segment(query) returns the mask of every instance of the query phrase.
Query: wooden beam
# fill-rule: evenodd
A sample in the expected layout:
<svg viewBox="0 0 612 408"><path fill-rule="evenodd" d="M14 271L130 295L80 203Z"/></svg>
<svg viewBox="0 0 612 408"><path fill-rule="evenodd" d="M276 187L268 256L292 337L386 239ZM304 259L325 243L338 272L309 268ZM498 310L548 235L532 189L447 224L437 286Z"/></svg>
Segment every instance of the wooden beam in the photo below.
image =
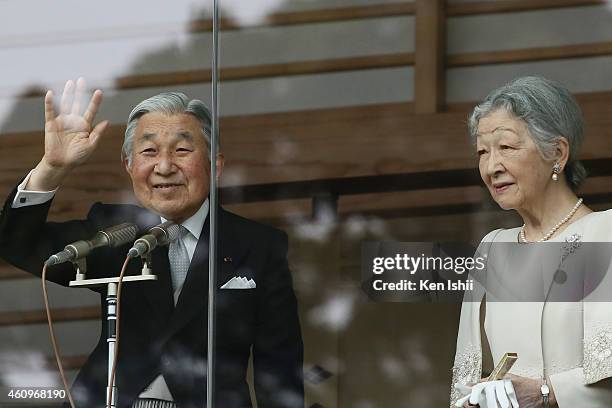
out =
<svg viewBox="0 0 612 408"><path fill-rule="evenodd" d="M580 58L588 58L612 55L612 42L597 43L521 49L454 54L443 57L429 53L421 56L421 67L415 67L415 98L424 100L425 113L431 113L431 106L444 105L444 78L442 65L435 65L442 72L434 71L432 63L442 64L444 58L447 68L473 66ZM272 77L323 74L353 71L415 66L416 57L415 53L399 53L321 60L222 68L221 77L224 82L232 81L268 78ZM210 82L211 70L205 70L178 71L165 73L123 76L116 79L114 87L106 89L132 89L152 87L167 87ZM21 97L37 97L44 96L45 91L40 88L25 93ZM428 50L424 45L420 45L422 54ZM442 48L436 49L441 52Z"/></svg>
<svg viewBox="0 0 612 408"><path fill-rule="evenodd" d="M304 194L324 190L329 187L361 190L377 187L381 181L380 176L390 177L387 183L402 181L398 189L409 187L406 183L413 183L411 189L433 188L443 180L462 182L474 171L476 158L468 140L465 119L472 104L461 104L462 109L430 115L415 115L411 104L383 104L377 105L231 117L221 118L222 143L227 162L222 181L222 193L232 203L266 200L306 198ZM89 162L75 170L67 179L54 203L55 215L73 215L77 210L84 214L91 203L100 200L125 202L133 198L129 181L118 161L124 126L111 126ZM612 115L612 91L578 97L588 128L581 157L590 160L609 160L612 156ZM2 151L7 152L0 161L0 193L8 194L18 180L37 163L42 154L42 131L0 135ZM415 176L404 182L403 177L411 174ZM88 182L95 177L95 186Z"/></svg>
<svg viewBox="0 0 612 408"><path fill-rule="evenodd" d="M73 356L61 356L62 366L64 370L80 370L87 360L88 356L84 355L77 355ZM57 370L57 364L55 358L51 356L47 358L47 367L51 369Z"/></svg>
<svg viewBox="0 0 612 408"><path fill-rule="evenodd" d="M451 17L484 14L533 11L552 9L581 7L588 6L605 5L610 3L606 0L504 0L500 1L478 1L463 3L449 3L447 13Z"/></svg>
<svg viewBox="0 0 612 408"><path fill-rule="evenodd" d="M47 318L44 310L34 310L30 311L0 312L0 327L5 326L39 324L47 323ZM66 308L51 309L52 316L55 323L60 322L66 322L84 320L100 319L100 308L97 306L90 306L92 307Z"/></svg>
<svg viewBox="0 0 612 408"><path fill-rule="evenodd" d="M452 67L477 66L484 65L514 63L579 58L588 58L601 56L612 55L612 42L600 42L602 43L581 44L550 47L543 47L497 51L476 52L451 55L447 57L447 66Z"/></svg>
<svg viewBox="0 0 612 408"><path fill-rule="evenodd" d="M446 21L445 14L446 0L416 0L416 34L415 71L414 75L415 85L415 112L420 114L425 113L433 113L441 111L445 104L445 67L444 63L446 44Z"/></svg>
<svg viewBox="0 0 612 408"><path fill-rule="evenodd" d="M270 77L285 76L308 75L349 71L397 67L413 65L415 60L414 53L401 53L399 54L385 54L381 55L295 62L238 67L226 67L221 70L221 81L230 81L254 79L261 79ZM158 87L210 82L211 74L210 69L142 75L133 75L121 77L115 81L117 89L127 89L147 87Z"/></svg>
<svg viewBox="0 0 612 408"><path fill-rule="evenodd" d="M226 67L221 70L221 80L226 81L257 79L281 76L309 75L362 70L415 66L415 101L422 91L426 98L435 98L442 102L444 98L444 63L448 67L456 67L578 58L587 58L612 55L612 42L605 42L507 50L452 54L447 56L441 55L444 51L444 40L434 45L430 26L426 24L419 41L419 31L417 27L417 53L384 54L323 60L305 61L277 64L269 64L239 67ZM191 70L156 74L122 76L115 80L117 89L129 89L147 87L158 87L210 82L211 70ZM435 88L437 93L426 92L428 83ZM36 95L44 95L39 91Z"/></svg>
<svg viewBox="0 0 612 408"><path fill-rule="evenodd" d="M225 18L221 21L221 30L232 30L259 27L273 27L295 25L345 21L351 20L390 17L405 16L409 16L415 14L415 6L414 2L407 2L403 3L394 3L374 5L356 6L352 6L290 12L283 12L273 13L267 16L263 21L252 24L239 23L233 20ZM206 32L212 30L212 20L208 19L198 19L190 23L190 32Z"/></svg>
<svg viewBox="0 0 612 408"><path fill-rule="evenodd" d="M30 278L34 276L26 272L22 271L11 265L7 264L4 260L0 260L0 280L10 280Z"/></svg>

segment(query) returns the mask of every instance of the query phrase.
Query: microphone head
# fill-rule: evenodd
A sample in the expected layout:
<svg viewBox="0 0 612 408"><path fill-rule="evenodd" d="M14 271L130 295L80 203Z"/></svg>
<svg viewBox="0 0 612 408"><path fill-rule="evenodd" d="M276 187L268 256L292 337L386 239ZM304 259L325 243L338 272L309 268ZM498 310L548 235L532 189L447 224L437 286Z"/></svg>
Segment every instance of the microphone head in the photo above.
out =
<svg viewBox="0 0 612 408"><path fill-rule="evenodd" d="M46 260L45 264L47 267L50 266L54 265L58 263L59 259L57 255L52 255Z"/></svg>
<svg viewBox="0 0 612 408"><path fill-rule="evenodd" d="M166 226L166 230L168 235L168 243L172 242L178 239L180 232L180 226L181 225L172 223L172 224L167 227Z"/></svg>
<svg viewBox="0 0 612 408"><path fill-rule="evenodd" d="M136 239L138 231L137 225L132 223L123 223L118 225L110 227L100 232L104 233L108 240L108 245L111 247L116 247L132 242Z"/></svg>
<svg viewBox="0 0 612 408"><path fill-rule="evenodd" d="M133 246L128 252L128 256L133 258L144 255L146 253L150 252L156 245L155 238L149 234L142 237L135 241Z"/></svg>
<svg viewBox="0 0 612 408"><path fill-rule="evenodd" d="M157 240L157 244L162 245L166 245L178 239L180 231L180 225L175 223L171 221L167 221L152 228L149 232L156 236Z"/></svg>
<svg viewBox="0 0 612 408"><path fill-rule="evenodd" d="M77 252L69 245L63 250L49 257L46 262L45 261L46 266L50 266L70 261L77 258Z"/></svg>
<svg viewBox="0 0 612 408"><path fill-rule="evenodd" d="M128 255L127 256L131 258L135 258L141 255L139 252L138 248L134 247L133 247L128 251Z"/></svg>
<svg viewBox="0 0 612 408"><path fill-rule="evenodd" d="M162 245L166 245L175 240L179 237L180 230L180 226L171 221L167 221L159 225L152 227L149 232L135 241L133 247L128 252L128 256L132 257L132 258L143 255L150 252L158 246Z"/></svg>

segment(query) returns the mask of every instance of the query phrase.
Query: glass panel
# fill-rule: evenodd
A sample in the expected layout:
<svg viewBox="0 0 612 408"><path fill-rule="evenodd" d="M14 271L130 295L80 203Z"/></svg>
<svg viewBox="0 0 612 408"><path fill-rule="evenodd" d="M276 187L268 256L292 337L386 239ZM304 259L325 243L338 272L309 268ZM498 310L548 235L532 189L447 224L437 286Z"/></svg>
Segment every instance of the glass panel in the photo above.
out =
<svg viewBox="0 0 612 408"><path fill-rule="evenodd" d="M222 30L221 140L226 162L220 185L223 209L284 231L289 237L288 259L304 347L305 406L352 407L448 406L463 290L421 290L407 296L390 293L371 300L363 289L376 278L370 269L368 279L364 274L364 243L375 243L387 257L404 253L406 248L423 248L413 256L440 256L448 249L451 259L472 256L480 240L490 231L522 224L515 212L501 212L480 180L476 154L468 135L466 120L474 105L490 91L521 75L538 74L562 81L574 94L611 90L606 70L610 58L578 47L570 51L564 46L605 41L609 33L609 5L544 9L508 2L448 1L441 32L427 29L437 21L427 13L427 4L446 2L333 1L284 1L249 10L245 2L223 2L223 16L242 28ZM292 353L282 353L297 345L287 307L277 306L271 296L255 307L255 325L286 321L273 335L287 340L275 353L260 359L275 358L287 367L293 366ZM584 31L572 23L578 15L597 29ZM591 109L609 102L608 92L592 99ZM256 315L267 304L275 305L282 314ZM257 356L257 332L239 337L255 343L253 354ZM440 50L431 44L446 48L446 57L436 61L431 55ZM246 279L275 272L244 270ZM492 371L492 357L485 359L482 376ZM597 73L593 77L580 74L579 65ZM248 383L257 382L257 358L252 373ZM257 282L257 290L269 294L264 283ZM453 248L435 245L449 242L461 244ZM434 71L442 65L442 74L432 81ZM596 131L608 134L601 121ZM402 247L400 241L422 246ZM607 158L609 153L598 152L596 157ZM259 398L267 394L251 390ZM277 371L274 379L287 374Z"/></svg>

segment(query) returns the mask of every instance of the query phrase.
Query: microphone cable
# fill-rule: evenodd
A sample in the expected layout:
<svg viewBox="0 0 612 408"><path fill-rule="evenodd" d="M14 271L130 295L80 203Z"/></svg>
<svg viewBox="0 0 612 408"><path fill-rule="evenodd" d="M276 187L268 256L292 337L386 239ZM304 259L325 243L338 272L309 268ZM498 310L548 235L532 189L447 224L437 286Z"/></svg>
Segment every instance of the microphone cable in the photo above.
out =
<svg viewBox="0 0 612 408"><path fill-rule="evenodd" d="M61 379L67 396L69 400L70 406L72 408L76 408L69 388L67 382L64 372L56 340L48 298L48 294L47 289L46 282L47 264L45 263L43 267L41 275L43 296L45 309L46 313L48 326L53 350L56 362L57 363Z"/></svg>
<svg viewBox="0 0 612 408"><path fill-rule="evenodd" d="M109 381L109 387L108 398L106 407L111 408L113 397L113 392L114 388L113 386L115 378L119 353L120 337L120 320L121 298L121 293L124 276L129 262L132 258L127 255L122 267L118 281L117 295L116 314L115 344L114 356L113 359L111 373Z"/></svg>
<svg viewBox="0 0 612 408"><path fill-rule="evenodd" d="M44 303L48 326L50 336L54 355L57 364L64 389L68 398L69 402L71 408L76 408L61 362L61 358L56 339L48 296L46 276L48 264L44 264L41 275L41 279ZM111 408L113 395L113 386L115 378L118 359L120 339L120 320L121 298L121 292L124 276L129 262L132 258L128 256L124 261L118 281L116 312L116 324L115 347L110 379L109 382L108 403L104 406Z"/></svg>

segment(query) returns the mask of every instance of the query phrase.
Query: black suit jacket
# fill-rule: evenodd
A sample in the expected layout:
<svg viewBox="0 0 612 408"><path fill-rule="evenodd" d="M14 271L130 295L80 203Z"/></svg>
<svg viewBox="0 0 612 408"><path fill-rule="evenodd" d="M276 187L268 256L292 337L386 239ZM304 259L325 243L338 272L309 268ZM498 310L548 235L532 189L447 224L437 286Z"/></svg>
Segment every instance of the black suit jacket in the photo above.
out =
<svg viewBox="0 0 612 408"><path fill-rule="evenodd" d="M235 275L256 281L257 289L241 290L218 289L217 293L216 368L215 406L220 408L251 407L251 402L246 377L247 364L251 349L253 353L255 393L259 407L304 407L302 371L303 349L296 302L287 261L287 237L285 233L219 209L218 266L217 289ZM116 378L119 406L127 407L159 374L163 375L179 407L204 407L206 398L207 312L208 292L208 217L201 234L178 303L174 306L166 246L153 251L152 264L158 281L139 283L125 283L122 289L120 353ZM137 222L142 232L159 222L159 217L137 206L94 204L85 220L57 223L45 222L51 203L11 209L15 190L5 203L0 219L0 256L17 267L39 276L44 260L71 242L92 237L98 230L124 222ZM77 407L104 407L107 378L107 328L104 322L98 344L79 373L72 388ZM129 246L118 248L100 248L87 258L87 278L94 278L118 275ZM71 264L50 267L47 273L48 280L65 285L76 276ZM106 318L106 286L95 289L100 293L101 315ZM126 274L139 274L141 263L132 259Z"/></svg>

